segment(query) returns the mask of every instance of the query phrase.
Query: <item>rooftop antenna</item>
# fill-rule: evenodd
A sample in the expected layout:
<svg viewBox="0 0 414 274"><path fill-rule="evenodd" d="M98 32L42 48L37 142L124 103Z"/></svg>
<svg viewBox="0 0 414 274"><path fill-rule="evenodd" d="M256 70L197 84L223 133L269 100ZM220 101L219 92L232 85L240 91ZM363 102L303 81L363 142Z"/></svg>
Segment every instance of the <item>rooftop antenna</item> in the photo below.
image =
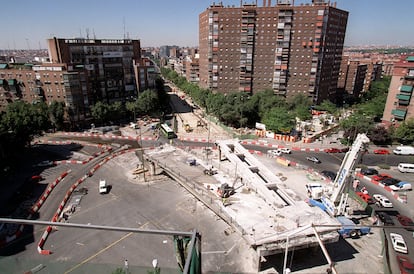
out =
<svg viewBox="0 0 414 274"><path fill-rule="evenodd" d="M96 37L94 29L93 30L93 36L96 41Z"/></svg>
<svg viewBox="0 0 414 274"><path fill-rule="evenodd" d="M125 40L126 39L125 30L125 17L123 17L123 39Z"/></svg>
<svg viewBox="0 0 414 274"><path fill-rule="evenodd" d="M28 50L32 50L30 48L29 39L27 38L25 39L27 44Z"/></svg>
<svg viewBox="0 0 414 274"><path fill-rule="evenodd" d="M86 28L86 37L89 41L89 28Z"/></svg>

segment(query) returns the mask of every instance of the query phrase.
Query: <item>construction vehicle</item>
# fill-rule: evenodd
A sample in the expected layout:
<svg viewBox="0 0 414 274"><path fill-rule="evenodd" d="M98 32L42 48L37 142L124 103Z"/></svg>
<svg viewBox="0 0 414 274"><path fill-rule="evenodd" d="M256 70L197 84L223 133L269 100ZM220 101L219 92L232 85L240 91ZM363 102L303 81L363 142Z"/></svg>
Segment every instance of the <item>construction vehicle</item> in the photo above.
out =
<svg viewBox="0 0 414 274"><path fill-rule="evenodd" d="M218 195L222 198L227 198L234 194L235 192L235 191L234 187L229 185L230 184L224 183L219 187L217 191Z"/></svg>
<svg viewBox="0 0 414 274"><path fill-rule="evenodd" d="M234 181L231 186L229 184L225 183L222 184L217 190L217 194L222 198L227 198L234 194L236 190L242 186L243 186L243 182L242 184L243 179L241 177L237 177ZM234 186L239 178L240 180L241 185L237 187Z"/></svg>
<svg viewBox="0 0 414 274"><path fill-rule="evenodd" d="M351 187L354 177L353 179L354 170L355 166L362 155L366 150L365 146L370 142L369 138L364 134L358 134L350 150L346 153L336 177L334 181L332 186L331 191L323 193L320 199L321 202L310 200L310 203L319 206L329 214L334 217L344 215L346 210L348 195L348 190L350 185Z"/></svg>

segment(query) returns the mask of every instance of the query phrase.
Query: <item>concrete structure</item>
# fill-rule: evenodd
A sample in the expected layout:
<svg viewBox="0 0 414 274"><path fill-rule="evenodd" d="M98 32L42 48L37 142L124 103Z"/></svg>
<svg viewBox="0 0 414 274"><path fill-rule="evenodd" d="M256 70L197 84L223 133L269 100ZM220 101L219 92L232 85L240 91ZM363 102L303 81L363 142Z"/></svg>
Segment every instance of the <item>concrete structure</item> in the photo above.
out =
<svg viewBox="0 0 414 274"><path fill-rule="evenodd" d="M218 92L227 93L237 91L253 94L271 88L275 94L288 97L305 93L317 104L325 99L335 99L339 71L348 16L348 12L339 9L327 2L313 0L311 4L294 6L290 0L278 0L276 5L272 5L270 1L266 2L260 7L256 4L243 4L239 7L231 6L226 7L221 4L213 4L199 15L200 81L200 86Z"/></svg>
<svg viewBox="0 0 414 274"><path fill-rule="evenodd" d="M318 227L318 233L324 243L335 242L340 238L334 226L339 224L336 219L332 218L318 207L312 207L300 198L293 190L286 187L282 180L278 177L256 158L240 145L237 140L222 140L217 142L219 149L219 156L210 158L211 163L219 172L214 176L216 183L211 180L202 180L203 184L185 181L182 176L183 171L177 168L171 169L164 163L167 155L175 155L178 163L186 161L181 152L175 148L166 146L161 150L146 154L148 163L156 164L156 168L163 168L170 176L176 180L192 193L209 208L240 232L249 245L255 249L259 257L282 253L286 250L286 241L288 236L295 232L290 238L288 249L295 249L305 248L319 245L311 225L329 225L333 227ZM221 198L219 194L220 187L225 183L234 188L234 192L229 198ZM196 165L209 165L210 163L197 159ZM309 225L308 229L302 229Z"/></svg>
<svg viewBox="0 0 414 274"><path fill-rule="evenodd" d="M386 103L382 120L386 125L397 124L414 117L414 101L412 97L414 82L414 56L403 56L399 62L394 64L394 68L389 89Z"/></svg>

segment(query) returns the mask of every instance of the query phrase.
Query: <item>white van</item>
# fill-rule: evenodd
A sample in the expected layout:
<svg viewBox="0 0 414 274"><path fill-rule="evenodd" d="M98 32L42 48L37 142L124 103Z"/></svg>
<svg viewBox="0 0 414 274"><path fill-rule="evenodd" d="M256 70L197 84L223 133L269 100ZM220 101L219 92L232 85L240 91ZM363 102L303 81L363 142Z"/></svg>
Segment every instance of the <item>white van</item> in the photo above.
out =
<svg viewBox="0 0 414 274"><path fill-rule="evenodd" d="M99 193L102 194L106 194L108 189L108 187L106 183L106 180L100 180L99 183Z"/></svg>
<svg viewBox="0 0 414 274"><path fill-rule="evenodd" d="M403 173L406 172L410 173L414 173L414 164L406 163L399 163L398 168L399 171Z"/></svg>
<svg viewBox="0 0 414 274"><path fill-rule="evenodd" d="M399 155L414 155L414 147L408 146L400 146L396 147L393 151L394 154Z"/></svg>

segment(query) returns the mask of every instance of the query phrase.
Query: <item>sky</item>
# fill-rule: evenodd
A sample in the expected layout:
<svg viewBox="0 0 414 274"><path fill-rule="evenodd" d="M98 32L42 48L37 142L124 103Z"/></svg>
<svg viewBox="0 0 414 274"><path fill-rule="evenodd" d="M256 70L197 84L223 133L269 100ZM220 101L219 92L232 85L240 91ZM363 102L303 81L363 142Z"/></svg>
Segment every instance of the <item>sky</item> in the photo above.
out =
<svg viewBox="0 0 414 274"><path fill-rule="evenodd" d="M2 22L0 30L0 49L47 49L46 40L53 37L64 38L86 37L100 39L140 39L142 47L167 45L190 46L198 46L198 15L207 9L214 1L208 0L102 0L75 0L67 1L45 0L9 0L2 2ZM414 24L414 0L335 0L338 8L349 12L348 24L345 42L345 46L371 45L393 45L399 46L414 45L414 38L412 28ZM240 0L221 0L224 6L231 5L240 6ZM311 3L311 0L295 0L295 5L302 3ZM241 0L245 3L255 3L256 0ZM259 6L263 6L263 0L257 0ZM277 0L271 0L274 5Z"/></svg>

